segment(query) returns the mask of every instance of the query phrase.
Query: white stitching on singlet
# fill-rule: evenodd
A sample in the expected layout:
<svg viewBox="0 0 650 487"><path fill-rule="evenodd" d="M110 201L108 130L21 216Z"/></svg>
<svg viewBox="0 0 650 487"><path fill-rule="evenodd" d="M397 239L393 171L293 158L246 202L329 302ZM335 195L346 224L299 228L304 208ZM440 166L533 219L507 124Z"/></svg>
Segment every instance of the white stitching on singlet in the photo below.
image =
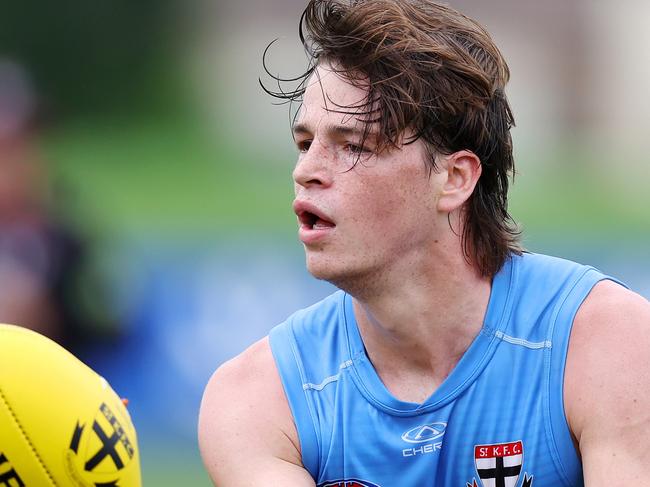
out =
<svg viewBox="0 0 650 487"><path fill-rule="evenodd" d="M323 381L318 384L314 384L310 382L303 384L303 390L307 390L311 389L313 390L320 391L329 384L338 380L340 376L340 371L352 365L352 360L348 360L339 365L339 373L331 376L326 377Z"/></svg>
<svg viewBox="0 0 650 487"><path fill-rule="evenodd" d="M495 332L496 337L506 342L516 345L520 345L530 349L552 348L552 341L548 340L540 342L531 342L524 339L512 337L507 335L500 331Z"/></svg>

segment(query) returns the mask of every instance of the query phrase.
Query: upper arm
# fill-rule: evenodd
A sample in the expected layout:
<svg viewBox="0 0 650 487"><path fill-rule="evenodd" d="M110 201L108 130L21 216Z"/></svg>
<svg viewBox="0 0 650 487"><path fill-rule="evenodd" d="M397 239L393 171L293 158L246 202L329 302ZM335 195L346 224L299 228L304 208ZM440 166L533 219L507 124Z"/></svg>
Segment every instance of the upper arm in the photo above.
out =
<svg viewBox="0 0 650 487"><path fill-rule="evenodd" d="M268 342L266 337L239 356L223 365L214 373L205 390L199 416L199 446L204 463L214 483L220 487L237 487L266 485L315 486L314 482L302 465L297 433Z"/></svg>
<svg viewBox="0 0 650 487"><path fill-rule="evenodd" d="M603 281L596 285L579 310L574 321L567 360L564 389L565 407L569 424L579 446L586 485L590 487L611 485L612 479L616 479L616 484L625 485L643 484L647 475L647 467L650 463L650 305L647 300L610 281Z"/></svg>

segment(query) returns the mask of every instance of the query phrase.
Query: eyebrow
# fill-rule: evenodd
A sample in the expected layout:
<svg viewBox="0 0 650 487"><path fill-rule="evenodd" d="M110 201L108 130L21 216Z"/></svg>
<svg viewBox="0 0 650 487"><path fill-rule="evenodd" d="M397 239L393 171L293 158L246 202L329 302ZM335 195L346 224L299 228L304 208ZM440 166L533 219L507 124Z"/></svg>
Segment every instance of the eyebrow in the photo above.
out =
<svg viewBox="0 0 650 487"><path fill-rule="evenodd" d="M347 136L352 135L362 137L365 135L370 138L376 135L373 132L365 133L364 129L341 125L327 125L325 128L325 132L329 135L337 135L339 136L343 135ZM305 135L313 133L307 125L303 123L297 123L292 128L293 135Z"/></svg>

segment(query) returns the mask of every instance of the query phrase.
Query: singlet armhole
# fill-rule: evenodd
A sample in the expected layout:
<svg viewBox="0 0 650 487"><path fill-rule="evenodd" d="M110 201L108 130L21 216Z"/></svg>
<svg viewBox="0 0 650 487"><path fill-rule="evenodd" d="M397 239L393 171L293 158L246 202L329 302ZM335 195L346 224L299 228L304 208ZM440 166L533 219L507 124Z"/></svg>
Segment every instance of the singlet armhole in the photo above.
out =
<svg viewBox="0 0 650 487"><path fill-rule="evenodd" d="M618 281L602 274L594 268L588 267L575 279L573 284L559 301L558 305L552 315L549 330L549 338L553 346L547 351L546 360L546 426L551 454L558 471L566 486L571 487L582 484L583 480L581 460L574 444L564 406L564 380L566 361L573 322L580 307L595 285L604 280L612 280L624 285Z"/></svg>
<svg viewBox="0 0 650 487"><path fill-rule="evenodd" d="M269 339L272 353L281 378L284 391L287 398L297 431L299 440L303 465L314 479L318 479L320 443L316 427L316 416L303 387L306 382L293 332L291 328L291 320L273 328L269 334Z"/></svg>

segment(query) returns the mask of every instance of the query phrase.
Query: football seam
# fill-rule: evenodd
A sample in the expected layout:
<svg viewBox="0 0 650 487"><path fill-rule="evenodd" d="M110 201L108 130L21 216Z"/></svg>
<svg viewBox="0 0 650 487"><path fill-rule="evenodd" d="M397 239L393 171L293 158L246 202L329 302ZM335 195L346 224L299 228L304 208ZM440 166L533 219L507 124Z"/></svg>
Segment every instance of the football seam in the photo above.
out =
<svg viewBox="0 0 650 487"><path fill-rule="evenodd" d="M54 487L58 487L58 485L54 479L51 473L43 461L35 447L27 434L10 404L0 387L0 398L7 408L11 416L30 448L51 482Z"/></svg>

